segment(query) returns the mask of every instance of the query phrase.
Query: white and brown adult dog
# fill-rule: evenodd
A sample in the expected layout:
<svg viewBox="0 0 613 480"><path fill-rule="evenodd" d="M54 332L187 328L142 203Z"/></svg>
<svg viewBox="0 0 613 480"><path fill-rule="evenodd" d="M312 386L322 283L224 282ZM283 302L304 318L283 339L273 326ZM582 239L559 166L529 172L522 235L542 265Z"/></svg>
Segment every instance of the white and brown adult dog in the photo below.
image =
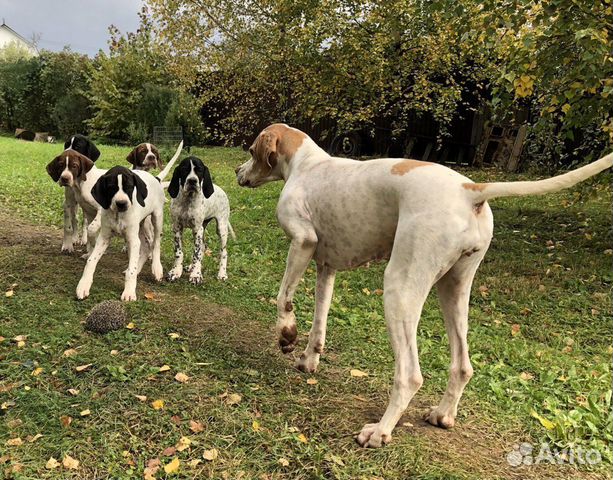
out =
<svg viewBox="0 0 613 480"><path fill-rule="evenodd" d="M169 281L174 281L180 278L183 272L183 251L182 242L183 230L187 228L192 229L194 240L194 250L190 270L190 282L197 285L202 282L201 264L205 247L204 238L204 231L209 222L214 219L216 223L217 231L220 241L220 254L218 280L227 280L227 245L228 231L234 239L234 233L229 221L230 209L228 197L220 187L213 184L209 170L200 159L193 155L184 159L174 171L168 190L171 197L170 209L174 236L175 262L173 267L166 276Z"/></svg>
<svg viewBox="0 0 613 480"><path fill-rule="evenodd" d="M87 226L89 222L84 212L82 235L79 234L77 211L78 213L79 204L76 198L73 188L69 187L64 189L65 196L63 205L64 215L64 233L61 251L65 253L72 253L75 245L87 243ZM63 146L65 150L73 150L88 158L94 163L100 156L100 151L92 141L83 135L75 134L68 138ZM53 180L58 182L58 178Z"/></svg>
<svg viewBox="0 0 613 480"><path fill-rule="evenodd" d="M306 349L297 362L297 367L304 371L315 372L324 346L327 316L330 305L336 271L354 268L371 260L389 259L384 276L384 307L387 326L395 357L395 373L390 402L379 423L365 425L357 438L359 445L376 448L390 441L392 430L423 381L419 365L416 337L417 327L423 305L432 286L437 287L451 350L450 376L446 391L439 405L429 413L427 420L434 425L446 428L453 426L460 397L473 372L468 353L467 324L470 290L474 275L489 246L493 233L493 216L487 201L495 197L541 194L569 187L613 165L613 154L566 174L539 181L499 183L476 183L442 165L404 159L382 159L362 162L331 157L303 132L282 124L274 124L262 131L250 149L251 159L236 169L238 184L247 187L257 187L271 181L284 179L285 183L277 208L277 220L291 240L286 269L277 299L279 343L283 352L291 352L296 344L297 332L292 300L297 286L310 260L314 259L317 265L316 305L313 324Z"/></svg>

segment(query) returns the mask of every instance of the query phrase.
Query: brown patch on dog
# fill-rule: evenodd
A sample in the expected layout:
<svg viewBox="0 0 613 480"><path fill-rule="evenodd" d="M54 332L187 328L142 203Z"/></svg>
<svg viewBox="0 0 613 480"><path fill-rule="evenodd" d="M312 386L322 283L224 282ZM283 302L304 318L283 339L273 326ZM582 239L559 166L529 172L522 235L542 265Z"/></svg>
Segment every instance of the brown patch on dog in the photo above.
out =
<svg viewBox="0 0 613 480"><path fill-rule="evenodd" d="M484 183L463 183L462 186L464 189L474 191L481 192L485 189L487 188L488 184Z"/></svg>
<svg viewBox="0 0 613 480"><path fill-rule="evenodd" d="M293 310L293 306L291 302L289 300L285 305L285 311L287 312L291 312Z"/></svg>
<svg viewBox="0 0 613 480"><path fill-rule="evenodd" d="M482 210L485 203L485 200L474 205L473 204L473 208L475 212L477 215L481 213Z"/></svg>
<svg viewBox="0 0 613 480"><path fill-rule="evenodd" d="M280 336L278 341L281 349L283 353L288 353L293 351L295 347L295 343L297 336L297 330L296 325L293 325L289 327L284 327L281 329Z"/></svg>
<svg viewBox="0 0 613 480"><path fill-rule="evenodd" d="M276 166L278 159L278 155L284 156L286 160L291 159L303 142L307 135L300 131L289 127L283 124L272 124L260 133L252 145L249 150L254 159L259 170L265 172L269 172Z"/></svg>
<svg viewBox="0 0 613 480"><path fill-rule="evenodd" d="M86 173L94 166L94 162L87 157L74 150L66 150L53 159L46 167L47 173L50 175L54 182L58 182L62 174L66 167L66 161L68 158L68 169L75 180L78 178L84 182L86 179Z"/></svg>
<svg viewBox="0 0 613 480"><path fill-rule="evenodd" d="M149 144L151 148L151 152L155 157L155 165L151 165L149 161L145 165L145 159L149 151L146 143L141 143L134 148L128 155L126 158L127 162L131 163L136 169L141 169L148 170L154 167L161 169L163 165L158 149L153 144Z"/></svg>
<svg viewBox="0 0 613 480"><path fill-rule="evenodd" d="M391 170L391 175L397 175L402 176L407 173L416 168L431 165L434 163L409 159L398 162L394 165Z"/></svg>

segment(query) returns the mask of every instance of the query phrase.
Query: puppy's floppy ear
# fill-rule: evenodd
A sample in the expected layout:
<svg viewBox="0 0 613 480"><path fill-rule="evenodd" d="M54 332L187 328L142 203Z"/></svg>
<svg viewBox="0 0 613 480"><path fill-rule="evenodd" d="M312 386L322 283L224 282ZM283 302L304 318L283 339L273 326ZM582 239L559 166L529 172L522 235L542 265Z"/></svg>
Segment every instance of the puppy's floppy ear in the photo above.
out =
<svg viewBox="0 0 613 480"><path fill-rule="evenodd" d="M159 150L153 145L151 145L151 149L156 158L156 164L158 169L163 169L163 162L159 153Z"/></svg>
<svg viewBox="0 0 613 480"><path fill-rule="evenodd" d="M54 182L58 182L60 178L62 172L64 168L63 164L62 166L61 156L58 156L52 160L46 167L46 172L50 175Z"/></svg>
<svg viewBox="0 0 613 480"><path fill-rule="evenodd" d="M203 179L202 184L202 190L205 197L205 198L209 198L214 192L214 187L209 170L206 166L202 166L204 167Z"/></svg>
<svg viewBox="0 0 613 480"><path fill-rule="evenodd" d="M169 195L173 198L176 198L178 195L180 187L180 166L179 166L174 169L172 178L170 184L168 188Z"/></svg>
<svg viewBox="0 0 613 480"><path fill-rule="evenodd" d="M79 172L79 178L84 182L87 178L86 173L89 172L94 165L94 160L93 162L90 158L83 156L79 156L80 167Z"/></svg>
<svg viewBox="0 0 613 480"><path fill-rule="evenodd" d="M138 147L135 147L128 155L126 158L127 162L133 164L131 165L136 166L136 161L137 151Z"/></svg>
<svg viewBox="0 0 613 480"><path fill-rule="evenodd" d="M137 200L140 205L144 207L145 205L145 200L148 194L148 190L146 185L144 181L137 174L133 173L135 183Z"/></svg>
<svg viewBox="0 0 613 480"><path fill-rule="evenodd" d="M109 209L111 204L112 197L111 192L107 189L106 180L106 175L102 175L97 181L92 188L91 193L96 202L104 209Z"/></svg>
<svg viewBox="0 0 613 480"><path fill-rule="evenodd" d="M94 162L100 157L100 152L98 148L96 147L92 141L88 139L87 142L87 152L86 156Z"/></svg>

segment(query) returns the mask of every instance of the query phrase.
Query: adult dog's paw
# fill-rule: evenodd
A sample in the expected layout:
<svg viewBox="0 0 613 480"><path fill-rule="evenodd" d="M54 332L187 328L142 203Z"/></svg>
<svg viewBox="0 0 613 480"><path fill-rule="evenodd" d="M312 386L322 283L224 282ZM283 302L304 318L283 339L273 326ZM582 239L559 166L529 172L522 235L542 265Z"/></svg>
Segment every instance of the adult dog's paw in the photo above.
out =
<svg viewBox="0 0 613 480"><path fill-rule="evenodd" d="M153 265L152 268L152 273L156 281L159 282L163 280L163 268L161 264L157 264L159 265Z"/></svg>
<svg viewBox="0 0 613 480"><path fill-rule="evenodd" d="M295 349L297 340L297 328L295 323L288 326L284 326L280 329L279 334L278 342L279 346L283 353L290 353Z"/></svg>
<svg viewBox="0 0 613 480"><path fill-rule="evenodd" d="M76 295L77 299L82 300L88 297L90 288L89 286L82 282L79 282L79 283L76 289Z"/></svg>
<svg viewBox="0 0 613 480"><path fill-rule="evenodd" d="M173 282L177 280L181 277L182 273L182 269L173 268L168 272L166 276L166 280L170 282Z"/></svg>
<svg viewBox="0 0 613 480"><path fill-rule="evenodd" d="M222 281L226 281L228 278L228 276L226 272L219 272L217 276L218 280Z"/></svg>
<svg viewBox="0 0 613 480"><path fill-rule="evenodd" d="M357 443L361 446L367 448L379 448L390 442L392 439L391 433L382 431L378 423L373 424L366 424L356 438Z"/></svg>
<svg viewBox="0 0 613 480"><path fill-rule="evenodd" d="M203 278L201 274L196 274L192 273L189 278L190 283L191 283L194 285L198 285L202 284Z"/></svg>
<svg viewBox="0 0 613 480"><path fill-rule="evenodd" d="M306 351L295 361L295 367L299 370L305 373L312 373L316 372L319 362L319 354L313 353L309 355Z"/></svg>
<svg viewBox="0 0 613 480"><path fill-rule="evenodd" d="M455 423L455 419L454 415L450 412L440 410L439 407L433 407L430 412L425 415L424 419L432 425L445 429L449 429L454 427Z"/></svg>

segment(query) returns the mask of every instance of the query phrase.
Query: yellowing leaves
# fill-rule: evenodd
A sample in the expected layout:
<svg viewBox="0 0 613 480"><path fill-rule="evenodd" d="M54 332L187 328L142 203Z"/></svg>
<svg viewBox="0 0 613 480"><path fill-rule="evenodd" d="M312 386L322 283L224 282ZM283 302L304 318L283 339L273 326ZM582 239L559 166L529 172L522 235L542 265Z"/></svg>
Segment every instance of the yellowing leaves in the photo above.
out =
<svg viewBox="0 0 613 480"><path fill-rule="evenodd" d="M515 337L516 336L520 333L520 328L521 328L519 324L513 324L511 327L511 335Z"/></svg>
<svg viewBox="0 0 613 480"><path fill-rule="evenodd" d="M297 436L297 440L302 443L308 443L308 441L307 437L303 434L302 433Z"/></svg>
<svg viewBox="0 0 613 480"><path fill-rule="evenodd" d="M80 415L81 417L88 416L92 413L91 412L89 409L86 409L82 411L81 410Z"/></svg>
<svg viewBox="0 0 613 480"><path fill-rule="evenodd" d="M318 382L318 380L313 378L308 378L306 381L307 384L310 385L316 385Z"/></svg>
<svg viewBox="0 0 613 480"><path fill-rule="evenodd" d="M195 433L199 433L203 431L204 430L204 426L200 422L192 420L190 420L189 423L189 427L191 431Z"/></svg>
<svg viewBox="0 0 613 480"><path fill-rule="evenodd" d="M256 420L255 419L252 423L252 428L254 432L259 432L261 429L261 427L258 421Z"/></svg>
<svg viewBox="0 0 613 480"><path fill-rule="evenodd" d="M531 416L537 419L542 425L544 427L548 430L551 430L555 428L555 424L554 423L538 414L535 410L531 410Z"/></svg>
<svg viewBox="0 0 613 480"><path fill-rule="evenodd" d="M522 75L515 79L513 83L515 89L515 93L517 97L522 98L526 97L532 94L534 89L534 77L530 75Z"/></svg>
<svg viewBox="0 0 613 480"><path fill-rule="evenodd" d="M282 457L278 459L278 463L283 467L288 467L290 463L287 459Z"/></svg>
<svg viewBox="0 0 613 480"><path fill-rule="evenodd" d="M364 377L368 376L368 373L362 371L357 369L351 369L350 372L351 377L355 377L357 378Z"/></svg>
<svg viewBox="0 0 613 480"><path fill-rule="evenodd" d="M23 443L22 439L18 437L14 438L12 438L8 440L7 439L6 445L9 446L21 446Z"/></svg>
<svg viewBox="0 0 613 480"><path fill-rule="evenodd" d="M32 371L31 375L36 377L37 376L38 376L43 372L43 368L41 367L39 367Z"/></svg>
<svg viewBox="0 0 613 480"><path fill-rule="evenodd" d="M229 405L236 405L240 403L242 399L241 395L240 395L236 393L231 393L233 394L228 394L226 398L226 403Z"/></svg>
<svg viewBox="0 0 613 480"><path fill-rule="evenodd" d="M60 465L60 464L54 457L50 457L47 462L45 466L45 468L50 470L58 468Z"/></svg>
<svg viewBox="0 0 613 480"><path fill-rule="evenodd" d="M180 452L185 450L185 449L189 448L192 442L188 437L182 436L176 446L176 450Z"/></svg>
<svg viewBox="0 0 613 480"><path fill-rule="evenodd" d="M82 372L89 369L93 364L90 363L90 364L81 365L76 367L75 370L78 372Z"/></svg>
<svg viewBox="0 0 613 480"><path fill-rule="evenodd" d="M169 371L172 368L169 365L165 364L160 367L158 371L161 372Z"/></svg>
<svg viewBox="0 0 613 480"><path fill-rule="evenodd" d="M180 467L180 461L176 456L171 462L164 466L164 472L167 474L173 474L178 472Z"/></svg>
<svg viewBox="0 0 613 480"><path fill-rule="evenodd" d="M65 455L64 460L63 458L62 464L65 468L74 470L78 469L79 465L80 462L69 455Z"/></svg>
<svg viewBox="0 0 613 480"><path fill-rule="evenodd" d="M219 453L217 449L214 448L209 450L205 450L203 454L203 458L208 461L212 461L218 458Z"/></svg>
<svg viewBox="0 0 613 480"><path fill-rule="evenodd" d="M155 410L159 410L164 408L164 400L159 399L152 402L151 405Z"/></svg>
<svg viewBox="0 0 613 480"><path fill-rule="evenodd" d="M65 357L70 357L75 355L78 353L76 349L68 349L64 351L62 355Z"/></svg>
<svg viewBox="0 0 613 480"><path fill-rule="evenodd" d="M129 322L126 326L127 329L132 330L136 328L136 326L133 322Z"/></svg>
<svg viewBox="0 0 613 480"><path fill-rule="evenodd" d="M190 377L184 373L180 372L179 372L174 376L175 380L181 383L185 383L189 381Z"/></svg>

